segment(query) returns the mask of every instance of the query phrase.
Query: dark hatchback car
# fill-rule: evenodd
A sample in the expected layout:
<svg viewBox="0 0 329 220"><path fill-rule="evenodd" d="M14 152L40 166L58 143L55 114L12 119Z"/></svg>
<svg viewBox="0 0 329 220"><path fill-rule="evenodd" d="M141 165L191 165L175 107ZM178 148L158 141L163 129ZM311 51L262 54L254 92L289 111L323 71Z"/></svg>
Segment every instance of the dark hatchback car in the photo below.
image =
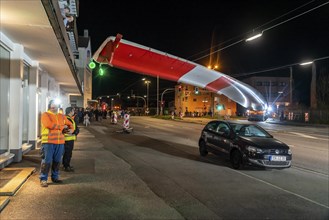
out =
<svg viewBox="0 0 329 220"><path fill-rule="evenodd" d="M224 154L229 158L234 169L238 169L245 165L254 165L267 168L279 168L277 169L288 168L291 166L292 154L290 148L284 143L276 139L262 128L260 126L253 124L244 124L233 122L215 120L208 123L202 131L199 141L199 151L201 156L206 156L209 151L215 154Z"/></svg>

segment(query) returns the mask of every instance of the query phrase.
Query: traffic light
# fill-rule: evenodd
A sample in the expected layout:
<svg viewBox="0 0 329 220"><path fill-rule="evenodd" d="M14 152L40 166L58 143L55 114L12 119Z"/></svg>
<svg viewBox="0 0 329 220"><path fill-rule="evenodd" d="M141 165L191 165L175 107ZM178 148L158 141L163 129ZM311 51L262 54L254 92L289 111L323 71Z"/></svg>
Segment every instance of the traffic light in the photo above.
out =
<svg viewBox="0 0 329 220"><path fill-rule="evenodd" d="M105 71L103 71L105 70L100 67L99 70L99 75L102 76L103 76Z"/></svg>
<svg viewBox="0 0 329 220"><path fill-rule="evenodd" d="M199 88L197 87L195 87L194 92L195 94L199 94Z"/></svg>
<svg viewBox="0 0 329 220"><path fill-rule="evenodd" d="M98 70L99 76L103 76L105 73L105 69L101 66L103 65L99 65L99 69Z"/></svg>

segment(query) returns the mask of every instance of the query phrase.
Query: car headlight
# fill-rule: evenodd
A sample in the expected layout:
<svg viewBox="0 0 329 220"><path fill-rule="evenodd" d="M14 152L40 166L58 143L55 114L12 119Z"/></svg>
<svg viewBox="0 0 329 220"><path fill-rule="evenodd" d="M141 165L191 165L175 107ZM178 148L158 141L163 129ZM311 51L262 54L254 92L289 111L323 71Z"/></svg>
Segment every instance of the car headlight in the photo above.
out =
<svg viewBox="0 0 329 220"><path fill-rule="evenodd" d="M291 155L292 153L292 152L289 148L288 150L288 154Z"/></svg>
<svg viewBox="0 0 329 220"><path fill-rule="evenodd" d="M263 150L259 148L252 146L248 146L247 149L249 152L258 153L263 153Z"/></svg>

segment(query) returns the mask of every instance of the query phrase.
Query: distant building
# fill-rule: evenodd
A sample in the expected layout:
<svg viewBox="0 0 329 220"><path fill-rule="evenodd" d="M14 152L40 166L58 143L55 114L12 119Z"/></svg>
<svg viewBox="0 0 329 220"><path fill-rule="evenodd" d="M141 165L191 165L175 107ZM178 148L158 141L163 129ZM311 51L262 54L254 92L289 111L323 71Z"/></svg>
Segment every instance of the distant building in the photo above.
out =
<svg viewBox="0 0 329 220"><path fill-rule="evenodd" d="M291 105L290 94L290 78L288 77L251 77L246 79L242 80L244 82L258 90L264 97L266 100L269 106L273 106L271 107L274 108L278 109L278 108L287 106Z"/></svg>
<svg viewBox="0 0 329 220"><path fill-rule="evenodd" d="M223 95L216 94L205 89L185 84L175 85L175 114L177 115L181 112L185 116L194 116L217 115L222 116L227 115L231 116L236 115L236 108L237 104L233 101L227 97Z"/></svg>

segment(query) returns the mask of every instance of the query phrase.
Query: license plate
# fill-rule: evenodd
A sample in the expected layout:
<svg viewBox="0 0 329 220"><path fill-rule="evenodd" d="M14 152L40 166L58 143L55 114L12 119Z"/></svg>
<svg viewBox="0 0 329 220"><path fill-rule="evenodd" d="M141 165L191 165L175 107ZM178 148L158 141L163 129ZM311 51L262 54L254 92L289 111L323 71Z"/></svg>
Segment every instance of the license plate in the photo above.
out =
<svg viewBox="0 0 329 220"><path fill-rule="evenodd" d="M269 160L270 158L270 161L286 161L286 157L284 156L270 156Z"/></svg>

